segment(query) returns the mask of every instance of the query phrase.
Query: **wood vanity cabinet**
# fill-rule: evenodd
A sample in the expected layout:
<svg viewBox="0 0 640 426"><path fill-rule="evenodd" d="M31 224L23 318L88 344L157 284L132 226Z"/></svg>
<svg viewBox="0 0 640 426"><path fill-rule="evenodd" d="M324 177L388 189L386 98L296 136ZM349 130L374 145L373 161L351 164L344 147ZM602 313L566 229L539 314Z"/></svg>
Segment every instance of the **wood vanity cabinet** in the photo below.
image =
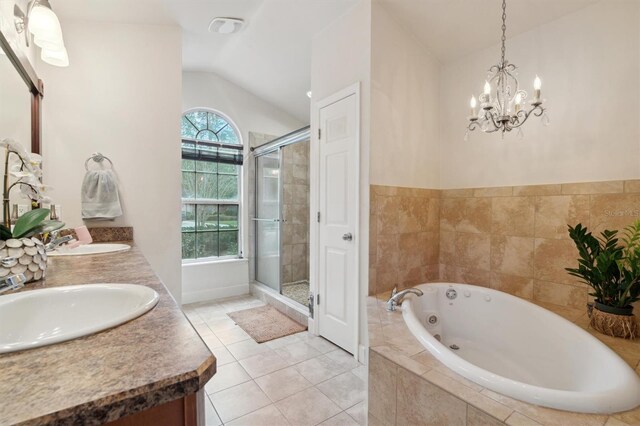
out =
<svg viewBox="0 0 640 426"><path fill-rule="evenodd" d="M109 426L195 426L204 425L204 398L203 389L197 393L191 394L173 401L124 417L112 422L106 424Z"/></svg>

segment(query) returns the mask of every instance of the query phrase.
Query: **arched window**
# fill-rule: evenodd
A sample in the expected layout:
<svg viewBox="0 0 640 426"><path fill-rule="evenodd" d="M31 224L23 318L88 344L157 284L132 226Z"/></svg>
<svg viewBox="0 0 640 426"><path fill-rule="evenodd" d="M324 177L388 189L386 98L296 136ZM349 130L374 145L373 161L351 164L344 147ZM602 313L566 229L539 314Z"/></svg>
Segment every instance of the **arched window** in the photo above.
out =
<svg viewBox="0 0 640 426"><path fill-rule="evenodd" d="M186 112L182 117L181 125L182 145L182 259L193 259L223 257L238 257L240 253L240 172L243 159L241 138L237 128L229 118L218 112L210 110L199 109Z"/></svg>

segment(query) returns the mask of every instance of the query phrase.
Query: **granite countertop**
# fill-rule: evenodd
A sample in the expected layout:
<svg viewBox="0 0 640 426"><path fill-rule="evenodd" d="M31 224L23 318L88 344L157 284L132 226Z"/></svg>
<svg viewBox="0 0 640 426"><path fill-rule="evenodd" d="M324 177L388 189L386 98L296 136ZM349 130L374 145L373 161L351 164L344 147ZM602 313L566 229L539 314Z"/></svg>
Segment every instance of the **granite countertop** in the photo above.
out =
<svg viewBox="0 0 640 426"><path fill-rule="evenodd" d="M29 350L0 355L0 425L21 424L36 425L53 424L100 424L180 398L200 390L216 371L215 358L191 325L173 298L155 274L139 250L133 246L130 251L114 254L49 258L46 280L28 284L24 291L42 288L91 283L129 283L147 285L159 293L160 299L156 307L144 315L120 326L92 335L61 343Z"/></svg>
<svg viewBox="0 0 640 426"><path fill-rule="evenodd" d="M561 425L624 426L640 424L640 408L610 415L586 414L558 410L539 406L516 400L492 391L466 379L451 370L431 355L411 333L405 323L400 309L394 312L386 312L386 302L389 297L389 292L367 298L369 340L370 350L427 381L443 389L469 404L490 415L507 425ZM585 310L545 303L532 302L559 315L583 328L604 343L621 356L636 372L640 372L640 339L628 340L606 336L589 328L589 320Z"/></svg>

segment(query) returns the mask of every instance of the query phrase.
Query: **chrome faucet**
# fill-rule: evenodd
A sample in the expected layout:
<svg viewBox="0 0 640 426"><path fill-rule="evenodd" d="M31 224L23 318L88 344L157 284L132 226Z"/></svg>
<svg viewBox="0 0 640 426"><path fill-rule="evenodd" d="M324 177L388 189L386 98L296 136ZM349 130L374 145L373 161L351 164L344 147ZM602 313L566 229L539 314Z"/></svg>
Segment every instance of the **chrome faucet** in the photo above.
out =
<svg viewBox="0 0 640 426"><path fill-rule="evenodd" d="M0 294L9 291L15 290L24 287L26 280L25 274L21 274L11 275L0 279Z"/></svg>
<svg viewBox="0 0 640 426"><path fill-rule="evenodd" d="M418 296L422 296L423 292L419 289L415 288L410 288L397 292L397 285L393 290L390 299L387 301L386 306L387 311L395 311L398 305L402 303L403 299L409 294L414 294Z"/></svg>

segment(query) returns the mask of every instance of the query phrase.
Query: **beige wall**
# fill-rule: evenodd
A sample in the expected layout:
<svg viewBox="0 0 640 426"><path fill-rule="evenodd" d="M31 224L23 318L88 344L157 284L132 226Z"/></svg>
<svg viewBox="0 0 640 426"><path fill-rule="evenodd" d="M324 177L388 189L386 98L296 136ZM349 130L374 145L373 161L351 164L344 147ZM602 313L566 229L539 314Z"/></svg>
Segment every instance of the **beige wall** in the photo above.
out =
<svg viewBox="0 0 640 426"><path fill-rule="evenodd" d="M371 184L419 188L438 188L440 184L439 151L439 94L440 64L414 36L408 32L387 13L383 6L374 1L372 7L371 78Z"/></svg>
<svg viewBox="0 0 640 426"><path fill-rule="evenodd" d="M360 252L359 267L360 280L359 287L361 298L359 341L360 345L366 345L367 337L367 324L364 300L368 292L368 264L369 190L370 108L371 54L371 0L362 0L351 9L314 37L312 45L311 87L313 95L312 105L325 98L347 87L360 82L360 198L359 202L360 214L359 231L355 234ZM311 181L318 181L317 158L317 138L311 138ZM317 258L317 235L313 226L310 235L310 259ZM310 211L317 211L317 188L311 186ZM311 262L310 267L310 288L314 289L314 277L317 272ZM311 129L318 129L318 117L312 109L311 122Z"/></svg>
<svg viewBox="0 0 640 426"><path fill-rule="evenodd" d="M497 134L472 133L469 141L464 141L470 96L481 92L487 68L499 59L499 45L489 48L455 62L446 64L441 69L440 103L441 143L440 170L441 188L456 188L633 179L640 177L640 102L640 2L625 0L602 1L530 31L507 40L507 59L518 66L520 83L531 94L535 73L539 74L543 83L542 89L551 122L547 128L534 116L523 128L525 137L520 141L514 131L503 139ZM411 151L417 153L420 148L416 147Z"/></svg>
<svg viewBox="0 0 640 426"><path fill-rule="evenodd" d="M80 214L80 188L85 171L84 162L92 153L99 151L111 159L118 176L124 215L112 222L95 223L91 225L133 226L135 241L157 274L179 302L181 295L180 253L180 134L179 119L181 111L181 31L178 27L87 22L62 22L70 61L69 68L56 68L38 62L38 69L47 89L43 103L43 149L45 182L53 187L52 197L62 208L62 219L72 228L83 224Z"/></svg>

